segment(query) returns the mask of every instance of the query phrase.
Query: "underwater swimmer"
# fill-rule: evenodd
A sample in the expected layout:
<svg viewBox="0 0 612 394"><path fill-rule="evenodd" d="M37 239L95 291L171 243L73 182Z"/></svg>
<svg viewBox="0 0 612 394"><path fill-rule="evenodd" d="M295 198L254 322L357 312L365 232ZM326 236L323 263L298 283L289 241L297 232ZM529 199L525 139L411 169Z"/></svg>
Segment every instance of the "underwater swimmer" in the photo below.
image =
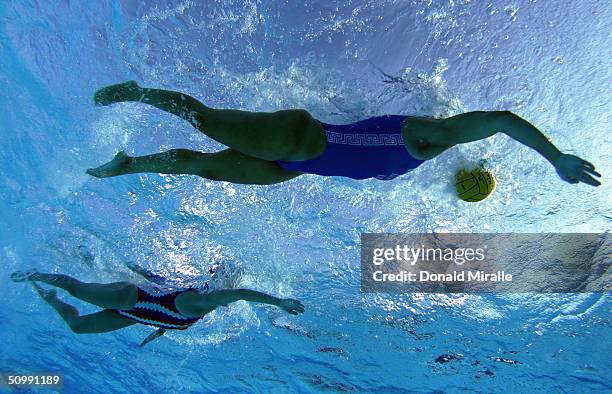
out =
<svg viewBox="0 0 612 394"><path fill-rule="evenodd" d="M534 125L508 111L474 111L443 119L395 115L379 116L347 125L331 125L316 120L305 110L285 110L269 113L209 108L194 98L182 93L164 90L143 88L133 81L106 87L96 92L94 98L96 105L105 105L129 101L145 103L183 118L211 138L230 148L216 153L203 153L185 149L175 149L154 155L131 157L121 151L109 162L86 172L94 177L109 177L133 173L193 174L209 179L244 184L273 184L283 182L306 173L328 176L342 176L358 179L376 178L383 180L392 179L417 167L425 161L434 158L455 145L480 140L502 132L536 151L550 162L564 181L575 184L581 182L594 186L601 185L594 177L600 177L592 164L576 156L561 153Z"/></svg>
<svg viewBox="0 0 612 394"><path fill-rule="evenodd" d="M35 270L14 272L10 278L16 282L30 281L40 296L53 307L76 334L88 334L110 332L139 323L159 328L141 343L141 347L162 335L169 329L182 330L186 329L217 308L240 300L277 306L291 314L296 315L304 312L304 305L299 300L278 298L261 292L247 289L226 289L210 291L196 288L188 288L167 290L137 286L129 282L118 282L105 284L95 283L85 283L66 275L40 273ZM76 308L60 300L55 290L45 289L35 282L42 282L65 290L74 297L104 309L98 312L81 316Z"/></svg>

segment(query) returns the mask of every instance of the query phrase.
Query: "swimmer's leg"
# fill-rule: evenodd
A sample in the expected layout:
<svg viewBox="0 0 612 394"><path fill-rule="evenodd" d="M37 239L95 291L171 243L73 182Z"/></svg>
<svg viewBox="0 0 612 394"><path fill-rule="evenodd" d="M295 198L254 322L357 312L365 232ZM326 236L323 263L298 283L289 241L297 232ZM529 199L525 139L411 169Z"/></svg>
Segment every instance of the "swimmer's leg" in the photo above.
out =
<svg viewBox="0 0 612 394"><path fill-rule="evenodd" d="M214 109L206 106L193 97L183 93L158 89L141 88L134 80L106 87L96 92L94 98L96 104L105 105L125 101L136 101L148 104L187 120L196 128L211 138L244 154L264 160L274 161L278 160L295 161L311 159L321 154L325 148L326 138L321 124L305 110L285 110L269 113L221 109Z"/></svg>
<svg viewBox="0 0 612 394"><path fill-rule="evenodd" d="M110 162L99 167L87 170L88 174L98 177L110 177L135 173L191 174L214 180L231 182L241 184L256 184L263 185L274 184L286 181L302 174L301 172L285 170L274 162L260 159L245 155L233 149L229 149L214 153L204 153L183 149L174 149L162 153L145 156L131 157L120 151Z"/></svg>
<svg viewBox="0 0 612 394"><path fill-rule="evenodd" d="M32 281L39 281L65 290L73 296L87 302L100 307L110 309L129 309L134 305L137 299L137 290L136 286L128 282L118 282L106 284L92 283L85 283L66 275L58 274L48 274L35 272L26 279Z"/></svg>
<svg viewBox="0 0 612 394"><path fill-rule="evenodd" d="M93 333L100 333L113 331L136 324L136 322L122 316L111 310L107 309L96 313L80 316L78 310L73 306L62 301L58 298L56 290L46 290L36 283L32 282L33 286L40 296L44 300L57 311L57 312L68 325L72 331L78 334Z"/></svg>

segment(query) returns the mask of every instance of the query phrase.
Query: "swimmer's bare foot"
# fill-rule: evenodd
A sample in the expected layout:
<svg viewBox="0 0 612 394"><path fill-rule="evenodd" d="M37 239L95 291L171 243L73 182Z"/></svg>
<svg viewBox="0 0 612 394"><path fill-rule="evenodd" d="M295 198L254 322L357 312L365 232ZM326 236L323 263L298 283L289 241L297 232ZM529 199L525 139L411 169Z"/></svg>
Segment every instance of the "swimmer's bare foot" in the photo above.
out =
<svg viewBox="0 0 612 394"><path fill-rule="evenodd" d="M10 277L13 282L18 282L31 281L36 280L35 278L37 273L39 272L35 269L29 269L31 270L21 271L17 271L13 273L12 273Z"/></svg>
<svg viewBox="0 0 612 394"><path fill-rule="evenodd" d="M101 105L103 106L112 104L117 102L132 101L137 101L141 99L143 94L141 89L136 81L128 81L123 83L107 86L95 92L94 97L94 101L96 105Z"/></svg>
<svg viewBox="0 0 612 394"><path fill-rule="evenodd" d="M124 174L124 170L129 163L131 158L123 151L119 151L114 157L111 161L98 167L86 170L86 173L92 176L100 178L117 176L118 175Z"/></svg>

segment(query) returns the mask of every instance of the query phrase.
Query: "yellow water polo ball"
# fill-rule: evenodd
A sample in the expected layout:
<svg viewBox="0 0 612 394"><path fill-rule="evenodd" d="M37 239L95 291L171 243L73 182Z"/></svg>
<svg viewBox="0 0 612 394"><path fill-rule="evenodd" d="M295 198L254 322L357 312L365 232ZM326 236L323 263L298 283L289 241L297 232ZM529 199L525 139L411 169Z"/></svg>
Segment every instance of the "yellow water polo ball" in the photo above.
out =
<svg viewBox="0 0 612 394"><path fill-rule="evenodd" d="M469 202L476 202L481 201L488 197L493 191L495 187L495 179L493 175L490 171L483 169L475 169L470 171L463 169L458 172L456 179L456 188L459 199Z"/></svg>

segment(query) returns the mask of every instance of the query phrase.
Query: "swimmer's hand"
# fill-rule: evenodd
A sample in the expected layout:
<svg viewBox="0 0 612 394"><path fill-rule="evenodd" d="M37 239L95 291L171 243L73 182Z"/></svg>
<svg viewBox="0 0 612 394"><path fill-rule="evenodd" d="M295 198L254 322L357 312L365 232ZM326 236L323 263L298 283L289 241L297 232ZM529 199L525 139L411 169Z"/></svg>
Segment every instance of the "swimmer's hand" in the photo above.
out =
<svg viewBox="0 0 612 394"><path fill-rule="evenodd" d="M136 81L128 81L123 83L107 86L95 92L94 97L94 101L96 105L104 106L119 102L132 101L140 101L143 97L143 93L141 88Z"/></svg>
<svg viewBox="0 0 612 394"><path fill-rule="evenodd" d="M287 312L291 314L296 315L300 314L304 312L304 306L299 300L293 299L282 299L279 304L278 306Z"/></svg>
<svg viewBox="0 0 612 394"><path fill-rule="evenodd" d="M22 282L32 280L33 278L38 272L36 269L29 269L31 270L21 271L17 271L13 273L12 273L10 277L13 282Z"/></svg>
<svg viewBox="0 0 612 394"><path fill-rule="evenodd" d="M140 347L142 347L161 336L165 334L166 330L161 328L160 328L145 338L141 344L140 343Z"/></svg>
<svg viewBox="0 0 612 394"><path fill-rule="evenodd" d="M581 182L594 186L599 186L601 183L592 176L598 177L602 177L595 169L594 165L576 156L567 154L561 154L553 163L559 176L566 182L574 184Z"/></svg>

